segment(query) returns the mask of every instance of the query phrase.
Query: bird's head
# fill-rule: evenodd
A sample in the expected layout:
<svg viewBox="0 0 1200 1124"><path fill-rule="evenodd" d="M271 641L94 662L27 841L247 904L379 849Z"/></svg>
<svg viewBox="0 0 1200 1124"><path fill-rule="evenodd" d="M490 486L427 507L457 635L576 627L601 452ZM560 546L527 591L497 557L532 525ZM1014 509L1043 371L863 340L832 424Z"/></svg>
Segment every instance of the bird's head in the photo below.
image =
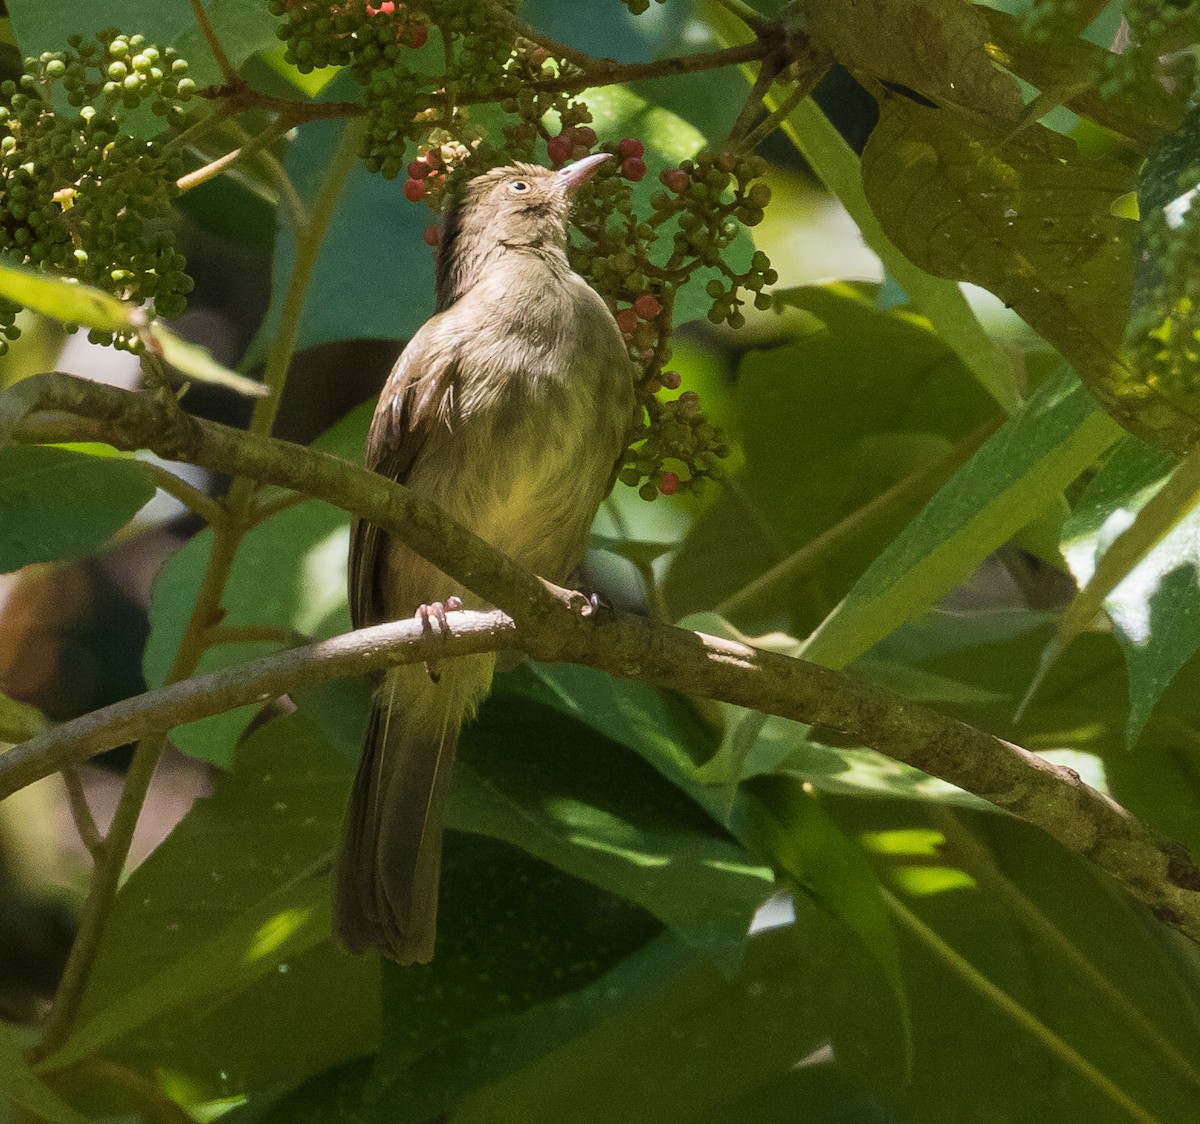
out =
<svg viewBox="0 0 1200 1124"><path fill-rule="evenodd" d="M610 154L601 153L585 157L557 171L530 164L520 163L496 168L470 180L446 213L438 254L438 308L445 309L477 280L478 272L506 250L523 250L563 254L566 243L566 224L573 190L591 178Z"/></svg>

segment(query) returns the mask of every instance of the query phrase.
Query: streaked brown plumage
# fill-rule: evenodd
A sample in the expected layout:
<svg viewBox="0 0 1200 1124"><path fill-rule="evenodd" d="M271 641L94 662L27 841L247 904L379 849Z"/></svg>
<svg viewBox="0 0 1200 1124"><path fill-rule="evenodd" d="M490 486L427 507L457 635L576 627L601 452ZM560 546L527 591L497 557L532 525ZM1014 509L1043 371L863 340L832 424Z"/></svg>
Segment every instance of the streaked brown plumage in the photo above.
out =
<svg viewBox="0 0 1200 1124"><path fill-rule="evenodd" d="M439 504L484 539L542 577L561 582L581 558L596 509L611 487L627 439L633 411L632 369L620 331L602 300L568 264L565 252L569 194L601 162L596 156L557 172L521 163L474 178L446 217L438 262L437 313L419 329L401 355L381 395L367 439L366 464ZM374 948L402 963L428 961L434 949L443 815L459 729L489 690L496 657L486 654L442 662L436 683L419 664L390 671L377 690L336 871L334 926L340 939L355 952ZM353 528L350 556L350 607L355 627L413 615L418 607L459 595L470 608L480 602L436 568L367 523Z"/></svg>

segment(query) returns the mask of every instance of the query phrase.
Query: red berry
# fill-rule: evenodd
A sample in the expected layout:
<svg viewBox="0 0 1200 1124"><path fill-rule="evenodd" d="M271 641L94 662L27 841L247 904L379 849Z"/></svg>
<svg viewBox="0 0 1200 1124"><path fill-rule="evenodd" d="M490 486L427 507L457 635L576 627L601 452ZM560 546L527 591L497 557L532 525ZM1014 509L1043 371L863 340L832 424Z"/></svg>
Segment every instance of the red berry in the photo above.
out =
<svg viewBox="0 0 1200 1124"><path fill-rule="evenodd" d="M618 152L621 159L624 160L631 158L640 158L644 156L644 144L635 138L625 138L620 141L618 148Z"/></svg>
<svg viewBox="0 0 1200 1124"><path fill-rule="evenodd" d="M614 315L619 328L627 336L631 336L637 324L637 315L633 308L627 308L619 311Z"/></svg>
<svg viewBox="0 0 1200 1124"><path fill-rule="evenodd" d="M570 158L573 148L572 138L564 132L550 139L547 143L547 151L551 163L557 167Z"/></svg>
<svg viewBox="0 0 1200 1124"><path fill-rule="evenodd" d="M663 185L676 194L681 194L687 190L691 183L691 177L680 168L670 168L660 173L659 180Z"/></svg>
<svg viewBox="0 0 1200 1124"><path fill-rule="evenodd" d="M678 371L667 371L661 373L660 380L663 387L673 390L678 388L681 382L681 377Z"/></svg>
<svg viewBox="0 0 1200 1124"><path fill-rule="evenodd" d="M587 146L589 148L596 144L597 139L597 135L592 127L586 126L579 126L574 129L574 139L575 143Z"/></svg>
<svg viewBox="0 0 1200 1124"><path fill-rule="evenodd" d="M416 202L422 199L426 192L427 186L425 179L410 179L405 182L403 190L405 197L412 202Z"/></svg>
<svg viewBox="0 0 1200 1124"><path fill-rule="evenodd" d="M428 25L424 23L412 23L409 28L407 43L412 49L419 49L425 45L428 39Z"/></svg>
<svg viewBox="0 0 1200 1124"><path fill-rule="evenodd" d="M536 47L530 54L530 61L534 67L538 67L542 66L550 56L549 50L543 47Z"/></svg>
<svg viewBox="0 0 1200 1124"><path fill-rule="evenodd" d="M662 307L659 301L651 294L643 294L634 302L633 309L639 319L644 320L652 320L661 313Z"/></svg>
<svg viewBox="0 0 1200 1124"><path fill-rule="evenodd" d="M644 177L646 173L646 166L643 160L638 157L629 157L623 161L621 167L622 175L627 179L636 182L641 181Z"/></svg>
<svg viewBox="0 0 1200 1124"><path fill-rule="evenodd" d="M376 6L366 5L366 10L369 16L384 15L393 15L396 7L394 0L383 0Z"/></svg>
<svg viewBox="0 0 1200 1124"><path fill-rule="evenodd" d="M679 482L679 478L677 474L673 472L663 472L659 485L659 491L663 494L669 496L675 494L677 490Z"/></svg>
<svg viewBox="0 0 1200 1124"><path fill-rule="evenodd" d="M427 245L436 246L440 242L441 230L440 224L435 223L427 226L423 232L423 239Z"/></svg>
<svg viewBox="0 0 1200 1124"><path fill-rule="evenodd" d="M423 179L430 174L431 169L422 157L410 162L407 167L407 174L410 179Z"/></svg>

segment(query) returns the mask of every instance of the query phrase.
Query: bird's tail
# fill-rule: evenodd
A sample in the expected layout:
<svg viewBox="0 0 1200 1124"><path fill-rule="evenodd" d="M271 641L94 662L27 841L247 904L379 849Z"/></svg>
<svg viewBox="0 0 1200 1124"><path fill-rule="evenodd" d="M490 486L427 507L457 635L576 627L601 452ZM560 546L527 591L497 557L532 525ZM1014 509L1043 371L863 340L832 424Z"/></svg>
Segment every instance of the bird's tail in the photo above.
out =
<svg viewBox="0 0 1200 1124"><path fill-rule="evenodd" d="M443 821L459 730L490 687L495 659L493 655L462 657L442 664L437 683L420 664L390 670L376 696L365 743L348 808L343 841L335 872L334 931L354 953L374 948L402 964L429 961L433 955L441 861Z"/></svg>

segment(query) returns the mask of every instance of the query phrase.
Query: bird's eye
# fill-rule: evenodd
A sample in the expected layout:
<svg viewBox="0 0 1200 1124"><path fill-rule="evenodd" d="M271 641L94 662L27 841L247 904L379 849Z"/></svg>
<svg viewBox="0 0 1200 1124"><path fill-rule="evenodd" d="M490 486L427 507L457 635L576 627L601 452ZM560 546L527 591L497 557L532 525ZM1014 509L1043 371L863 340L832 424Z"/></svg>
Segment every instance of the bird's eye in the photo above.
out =
<svg viewBox="0 0 1200 1124"><path fill-rule="evenodd" d="M521 194L529 192L532 188L529 182L522 180L515 180L510 182L509 187L510 191L517 194Z"/></svg>

